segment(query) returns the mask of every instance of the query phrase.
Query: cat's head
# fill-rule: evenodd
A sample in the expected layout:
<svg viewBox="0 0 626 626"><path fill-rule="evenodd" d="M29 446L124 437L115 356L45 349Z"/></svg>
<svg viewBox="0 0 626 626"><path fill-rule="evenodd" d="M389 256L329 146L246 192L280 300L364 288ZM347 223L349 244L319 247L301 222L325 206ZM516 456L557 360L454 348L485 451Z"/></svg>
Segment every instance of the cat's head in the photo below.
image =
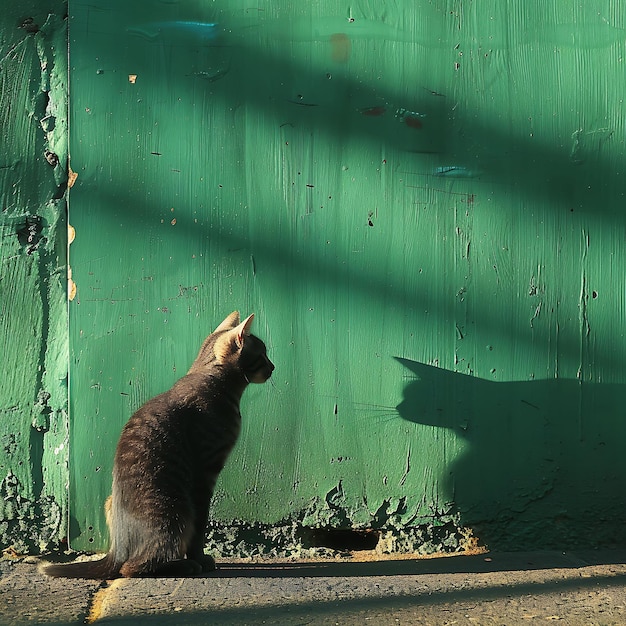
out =
<svg viewBox="0 0 626 626"><path fill-rule="evenodd" d="M241 322L239 312L234 311L207 337L189 373L202 371L213 366L230 368L240 371L248 383L264 383L269 379L275 367L267 356L265 344L258 338L249 332L254 318L254 313Z"/></svg>

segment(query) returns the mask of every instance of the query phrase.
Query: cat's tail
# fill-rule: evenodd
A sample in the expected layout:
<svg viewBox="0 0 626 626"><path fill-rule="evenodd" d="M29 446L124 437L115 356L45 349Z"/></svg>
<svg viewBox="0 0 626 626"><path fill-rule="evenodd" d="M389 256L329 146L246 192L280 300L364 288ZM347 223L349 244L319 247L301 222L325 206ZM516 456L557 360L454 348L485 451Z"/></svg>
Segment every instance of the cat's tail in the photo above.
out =
<svg viewBox="0 0 626 626"><path fill-rule="evenodd" d="M104 558L93 561L83 561L64 564L45 564L40 567L40 571L49 576L56 577L77 578L107 580L120 577L120 564L116 562L112 555L109 552Z"/></svg>

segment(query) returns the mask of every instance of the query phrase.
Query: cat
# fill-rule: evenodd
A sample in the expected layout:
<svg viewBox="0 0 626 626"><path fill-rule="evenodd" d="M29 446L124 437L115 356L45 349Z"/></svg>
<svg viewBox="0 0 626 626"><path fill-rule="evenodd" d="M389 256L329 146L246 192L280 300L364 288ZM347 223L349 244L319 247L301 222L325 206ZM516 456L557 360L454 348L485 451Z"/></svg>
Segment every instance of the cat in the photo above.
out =
<svg viewBox="0 0 626 626"><path fill-rule="evenodd" d="M114 461L112 495L106 500L105 509L111 544L108 553L100 560L47 565L42 569L47 575L61 577L107 579L123 577L194 575L215 569L214 559L203 552L208 512L216 481L239 435L241 419L239 407L241 396L249 383L265 383L273 373L274 366L267 356L265 344L249 332L254 315L240 322L239 312L234 311L206 338L188 373L169 390L148 401L133 414L123 429L117 447Z"/></svg>

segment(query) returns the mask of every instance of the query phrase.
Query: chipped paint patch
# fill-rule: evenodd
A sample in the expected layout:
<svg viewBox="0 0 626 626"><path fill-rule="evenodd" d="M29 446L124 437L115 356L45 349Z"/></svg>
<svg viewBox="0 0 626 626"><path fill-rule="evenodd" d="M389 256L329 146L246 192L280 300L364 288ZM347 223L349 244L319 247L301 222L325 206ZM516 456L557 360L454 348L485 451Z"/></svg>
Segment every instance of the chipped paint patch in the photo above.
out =
<svg viewBox="0 0 626 626"><path fill-rule="evenodd" d="M309 527L297 522L268 525L244 522L228 525L210 524L207 537L206 552L217 558L246 558L259 556L283 558L308 558L366 551L378 556L391 555L426 555L464 553L480 549L479 542L471 530L460 525L457 516L446 516L427 524L403 528L387 526L377 529L353 529L349 527L335 528L327 526Z"/></svg>
<svg viewBox="0 0 626 626"><path fill-rule="evenodd" d="M47 550L57 545L57 539L61 524L61 508L52 496L43 496L34 500L24 496L25 488L14 473L9 472L0 483L0 546L10 546L18 552L22 554Z"/></svg>

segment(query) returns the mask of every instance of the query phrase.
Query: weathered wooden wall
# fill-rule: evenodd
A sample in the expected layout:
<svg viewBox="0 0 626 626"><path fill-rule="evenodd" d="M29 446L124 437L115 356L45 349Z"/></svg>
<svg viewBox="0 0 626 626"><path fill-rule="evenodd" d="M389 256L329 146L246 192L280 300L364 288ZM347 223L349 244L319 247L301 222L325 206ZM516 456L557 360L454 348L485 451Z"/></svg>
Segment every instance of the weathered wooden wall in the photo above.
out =
<svg viewBox="0 0 626 626"><path fill-rule="evenodd" d="M0 13L0 214L0 342L2 358L2 375L0 379L0 547L11 545L20 550L37 550L56 545L65 536L66 526L62 521L67 513L68 455L67 391L68 343L66 284L66 206L65 195L67 172L67 2L27 0L23 2L5 2Z"/></svg>

